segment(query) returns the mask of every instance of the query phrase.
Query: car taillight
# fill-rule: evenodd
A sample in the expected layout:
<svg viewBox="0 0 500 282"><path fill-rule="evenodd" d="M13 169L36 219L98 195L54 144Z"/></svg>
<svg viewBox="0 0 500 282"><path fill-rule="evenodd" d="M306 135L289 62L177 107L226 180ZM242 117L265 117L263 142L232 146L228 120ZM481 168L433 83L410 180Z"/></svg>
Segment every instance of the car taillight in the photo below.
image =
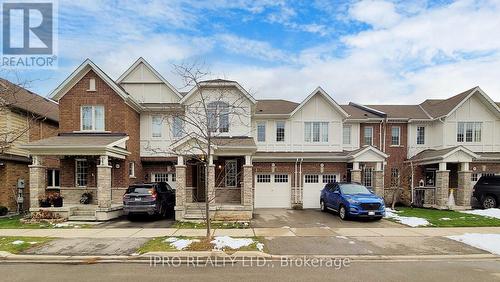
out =
<svg viewBox="0 0 500 282"><path fill-rule="evenodd" d="M126 194L123 196L123 200L129 199L130 197L130 196Z"/></svg>
<svg viewBox="0 0 500 282"><path fill-rule="evenodd" d="M156 191L152 189L148 190L149 193L153 199L156 199L157 195Z"/></svg>

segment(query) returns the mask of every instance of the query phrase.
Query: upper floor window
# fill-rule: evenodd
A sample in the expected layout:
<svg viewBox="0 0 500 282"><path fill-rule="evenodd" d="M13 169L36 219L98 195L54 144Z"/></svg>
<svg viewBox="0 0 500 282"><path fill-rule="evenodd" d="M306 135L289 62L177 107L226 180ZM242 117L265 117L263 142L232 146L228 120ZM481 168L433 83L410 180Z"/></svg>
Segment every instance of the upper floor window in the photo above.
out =
<svg viewBox="0 0 500 282"><path fill-rule="evenodd" d="M212 132L218 132L222 133L229 132L229 107L227 103L218 101L209 103L207 107L208 121L209 130Z"/></svg>
<svg viewBox="0 0 500 282"><path fill-rule="evenodd" d="M371 126L368 126L364 127L364 135L363 144L366 145L373 145L373 127Z"/></svg>
<svg viewBox="0 0 500 282"><path fill-rule="evenodd" d="M265 142L266 136L266 123L264 122L258 122L257 125L257 141L260 142Z"/></svg>
<svg viewBox="0 0 500 282"><path fill-rule="evenodd" d="M89 80L89 84L88 91L96 91L96 83L95 78L90 78Z"/></svg>
<svg viewBox="0 0 500 282"><path fill-rule="evenodd" d="M104 131L104 106L81 106L81 131Z"/></svg>
<svg viewBox="0 0 500 282"><path fill-rule="evenodd" d="M481 142L482 126L482 122L458 122L457 129L457 142Z"/></svg>
<svg viewBox="0 0 500 282"><path fill-rule="evenodd" d="M279 142L284 142L285 140L285 122L281 121L277 121L279 122L276 122L276 141Z"/></svg>
<svg viewBox="0 0 500 282"><path fill-rule="evenodd" d="M400 144L400 127L398 126L392 126L391 129L391 145L395 146L399 146Z"/></svg>
<svg viewBox="0 0 500 282"><path fill-rule="evenodd" d="M350 145L351 143L351 132L352 126L350 125L344 125L343 128L343 144L346 145Z"/></svg>
<svg viewBox="0 0 500 282"><path fill-rule="evenodd" d="M328 122L305 122L304 131L304 141L307 142L328 142Z"/></svg>
<svg viewBox="0 0 500 282"><path fill-rule="evenodd" d="M417 129L417 139L416 141L418 145L421 145L425 144L425 127L423 126L418 126Z"/></svg>
<svg viewBox="0 0 500 282"><path fill-rule="evenodd" d="M183 133L183 119L180 117L175 116L173 117L172 128L172 134L174 138L178 138L182 137Z"/></svg>
<svg viewBox="0 0 500 282"><path fill-rule="evenodd" d="M152 116L152 137L157 138L162 137L162 117L160 116Z"/></svg>

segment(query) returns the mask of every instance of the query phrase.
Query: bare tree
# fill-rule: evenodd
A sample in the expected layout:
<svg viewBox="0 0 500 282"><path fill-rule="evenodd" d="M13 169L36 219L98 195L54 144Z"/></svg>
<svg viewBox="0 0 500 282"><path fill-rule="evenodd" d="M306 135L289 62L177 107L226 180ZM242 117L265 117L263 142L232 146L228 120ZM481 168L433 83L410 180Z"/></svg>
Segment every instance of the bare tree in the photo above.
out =
<svg viewBox="0 0 500 282"><path fill-rule="evenodd" d="M403 192L405 187L410 187L411 183L411 167L402 160L396 162L391 166L390 177L391 200L391 208L395 210L395 205L400 201L402 192Z"/></svg>
<svg viewBox="0 0 500 282"><path fill-rule="evenodd" d="M204 205L199 209L204 209L204 218L206 225L206 238L211 239L211 228L210 205L215 199L215 191L210 191L209 187L211 179L206 179L213 176L214 186L221 182L221 176L210 175L209 171L214 152L218 147L230 144L232 140L228 134L230 126L241 126L241 128L250 128L250 120L251 110L247 98L240 94L235 93L235 82L221 79L205 80L210 74L203 66L197 63L189 64L174 65L174 72L181 77L183 82L183 88L191 90L193 98L186 100L178 109L170 111L170 113L162 116L161 121L168 124L175 138L180 138L186 141L186 145L175 148L155 148L150 146L146 149L156 153L168 152L173 155L186 157L203 164L204 172L206 178L204 182Z"/></svg>

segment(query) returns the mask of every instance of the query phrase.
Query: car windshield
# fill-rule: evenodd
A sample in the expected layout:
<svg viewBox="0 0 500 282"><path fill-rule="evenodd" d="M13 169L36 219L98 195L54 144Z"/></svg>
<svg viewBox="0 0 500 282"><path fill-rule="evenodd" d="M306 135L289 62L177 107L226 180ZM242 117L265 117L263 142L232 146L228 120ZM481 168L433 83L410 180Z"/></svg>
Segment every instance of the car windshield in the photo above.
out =
<svg viewBox="0 0 500 282"><path fill-rule="evenodd" d="M368 194L372 193L364 186L355 184L344 184L340 186L342 193L347 194Z"/></svg>
<svg viewBox="0 0 500 282"><path fill-rule="evenodd" d="M149 191L153 189L153 187L129 187L126 192L127 194L131 193L142 194L147 194L151 193Z"/></svg>

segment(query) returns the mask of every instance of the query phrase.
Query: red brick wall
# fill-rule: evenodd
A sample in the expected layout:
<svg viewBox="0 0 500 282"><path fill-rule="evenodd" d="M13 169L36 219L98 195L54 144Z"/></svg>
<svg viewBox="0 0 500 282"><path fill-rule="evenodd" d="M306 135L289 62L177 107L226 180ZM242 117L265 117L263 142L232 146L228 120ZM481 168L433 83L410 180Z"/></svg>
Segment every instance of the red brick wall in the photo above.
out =
<svg viewBox="0 0 500 282"><path fill-rule="evenodd" d="M5 164L0 167L0 205L6 206L10 211L16 211L16 206L17 188L17 181L20 177L25 180L24 201L23 208L26 209L29 207L29 171L27 163L16 162L8 161L1 161Z"/></svg>
<svg viewBox="0 0 500 282"><path fill-rule="evenodd" d="M364 143L364 128L367 127L372 127L373 129L373 146L380 149L380 123L361 123L360 126L360 146L366 145Z"/></svg>
<svg viewBox="0 0 500 282"><path fill-rule="evenodd" d="M489 173L494 173L499 174L500 172L500 163L470 163L469 168L475 173L480 173L484 172ZM475 166L476 170L474 171L473 169Z"/></svg>
<svg viewBox="0 0 500 282"><path fill-rule="evenodd" d="M68 91L59 101L60 109L60 132L66 133L80 130L80 108L84 105L103 105L105 109L105 130L114 133L124 133L128 135L127 150L132 154L127 156L126 160L121 162L116 160L120 165L121 169L113 169L113 173L117 177L113 177L115 187L127 187L130 183L143 182L144 177L140 157L140 115L136 111L126 104L122 98L109 86L92 71L89 71L85 76ZM131 161L135 163L135 178L128 178L128 168ZM96 92L91 92L87 91L90 78L96 79Z"/></svg>
<svg viewBox="0 0 500 282"><path fill-rule="evenodd" d="M408 179L407 174L411 173L410 169L407 169L408 164L404 162L407 156L407 123L386 123L385 126L385 153L389 155L385 169L384 174L384 187L391 187L391 169L395 167L399 169L401 177L401 181L407 177ZM400 128L400 146L391 145L392 129L393 126L396 126ZM407 183L401 183L405 186L407 186Z"/></svg>

